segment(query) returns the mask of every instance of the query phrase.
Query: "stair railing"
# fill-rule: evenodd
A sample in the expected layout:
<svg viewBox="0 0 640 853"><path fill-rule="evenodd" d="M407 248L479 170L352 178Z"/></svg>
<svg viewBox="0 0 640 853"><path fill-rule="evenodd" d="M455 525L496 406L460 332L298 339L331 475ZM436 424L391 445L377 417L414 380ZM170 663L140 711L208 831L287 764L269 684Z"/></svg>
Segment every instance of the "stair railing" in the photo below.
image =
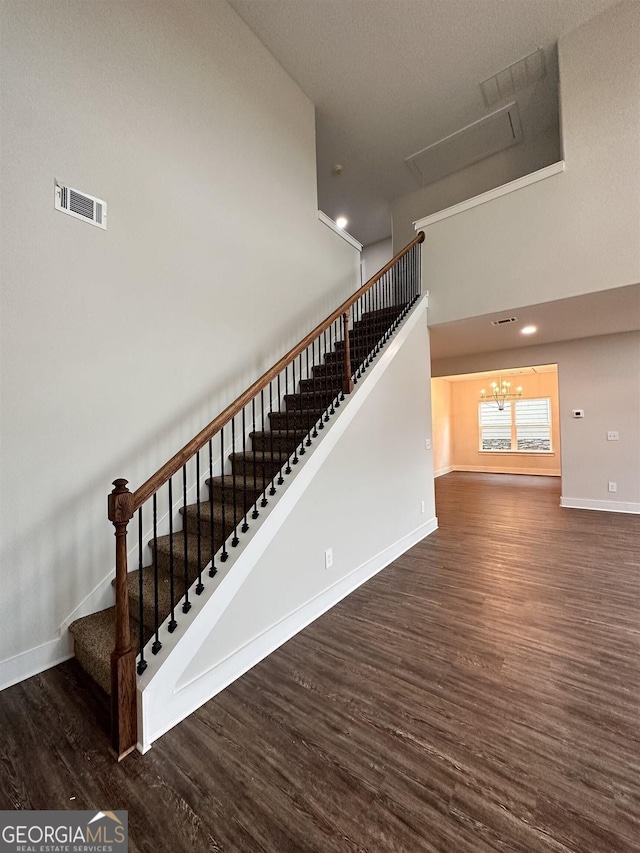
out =
<svg viewBox="0 0 640 853"><path fill-rule="evenodd" d="M184 614L191 608L190 595L204 592L205 574L214 578L220 563L224 563L249 527L300 460L420 296L420 247L425 235L421 232L394 258L288 352L132 494L125 479L116 479L108 500L108 516L115 528L116 543L115 618L115 646L111 656L111 741L120 760L135 747L137 739L136 675L146 670L148 640L152 656L162 649L161 628L171 633L178 628L178 606ZM138 598L137 613L140 637L132 644L127 539L128 523L138 513L138 578L134 590ZM143 552L145 529L149 529L153 563L146 567ZM202 478L208 474L209 498L200 497ZM225 472L225 458L230 454L232 473ZM159 535L160 515L169 535ZM147 637L144 625L152 624L151 637ZM247 452L247 439L252 440L252 450ZM182 530L175 529L181 514ZM196 503L187 503L192 492Z"/></svg>

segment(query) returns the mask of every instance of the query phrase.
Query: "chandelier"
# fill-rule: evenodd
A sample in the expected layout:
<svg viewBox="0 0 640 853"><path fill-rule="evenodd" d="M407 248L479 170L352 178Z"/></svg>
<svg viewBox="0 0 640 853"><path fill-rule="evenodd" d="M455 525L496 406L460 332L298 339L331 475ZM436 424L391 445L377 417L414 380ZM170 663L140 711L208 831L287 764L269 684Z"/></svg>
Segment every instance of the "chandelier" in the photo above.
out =
<svg viewBox="0 0 640 853"><path fill-rule="evenodd" d="M511 382L504 380L491 382L491 389L488 394L484 388L480 390L480 398L482 402L495 402L499 411L504 411L505 405L505 401L520 398L522 395L522 387L518 385L514 392L511 392Z"/></svg>

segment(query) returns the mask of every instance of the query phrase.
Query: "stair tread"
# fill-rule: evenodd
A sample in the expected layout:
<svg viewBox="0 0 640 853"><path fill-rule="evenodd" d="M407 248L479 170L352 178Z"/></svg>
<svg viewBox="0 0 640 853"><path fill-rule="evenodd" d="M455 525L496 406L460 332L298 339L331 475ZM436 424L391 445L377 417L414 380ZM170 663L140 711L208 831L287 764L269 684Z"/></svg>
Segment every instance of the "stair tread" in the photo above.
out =
<svg viewBox="0 0 640 853"><path fill-rule="evenodd" d="M257 490L260 494L270 483L272 478L265 479L258 475L255 482L255 488L252 475L247 474L246 479L246 488L243 475L236 476L236 490L246 490L253 493ZM213 485L216 489L220 489L224 486L225 491L231 490L233 485L233 475L229 473L224 476L215 476L212 478L208 478L206 482L208 486Z"/></svg>
<svg viewBox="0 0 640 853"><path fill-rule="evenodd" d="M114 647L115 629L115 607L111 607L76 620L69 626L69 630L74 638L74 648L76 656L82 666L93 678L104 691L109 694L111 690L110 657ZM134 650L138 650L139 638L139 630L138 623L131 618L131 640Z"/></svg>
<svg viewBox="0 0 640 853"><path fill-rule="evenodd" d="M150 631L155 628L154 608L155 604L154 594L155 586L155 568L153 564L142 568L144 615L144 624ZM160 625L171 612L171 586L169 577L162 572L158 570L158 601L159 623ZM139 620L139 570L129 572L127 579L131 606L131 617ZM174 580L174 608L184 595L184 581L176 574Z"/></svg>

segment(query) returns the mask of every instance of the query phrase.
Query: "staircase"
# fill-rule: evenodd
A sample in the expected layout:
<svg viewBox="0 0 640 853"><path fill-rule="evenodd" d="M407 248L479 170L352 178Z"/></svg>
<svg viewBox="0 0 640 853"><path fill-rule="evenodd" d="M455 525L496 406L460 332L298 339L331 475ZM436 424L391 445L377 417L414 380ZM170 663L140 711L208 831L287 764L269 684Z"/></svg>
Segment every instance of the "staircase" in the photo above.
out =
<svg viewBox="0 0 640 853"><path fill-rule="evenodd" d="M229 455L230 473L207 479L210 497L180 509L183 520L183 529L148 542L152 564L128 573L132 646L138 649L141 630L144 645L154 636L156 623L155 602L155 582L157 570L159 623L163 623L210 562L212 555L211 518L213 512L213 542L215 547L241 531L245 517L250 522L254 507L260 507L262 497L288 468L297 457L300 447L311 443L309 436L328 421L342 394L342 377L336 368L341 365L344 343L338 340L333 351L326 353L323 363L314 368L312 377L300 381L296 393L284 395L284 410L270 412L270 429L250 432L251 449ZM115 606L74 621L69 629L74 639L75 656L80 664L105 692L111 692L110 658L115 628ZM402 305L364 314L349 333L352 364L363 365L374 348L373 341L376 328L393 326L406 307ZM173 574L173 609L171 593L171 570Z"/></svg>
<svg viewBox="0 0 640 853"><path fill-rule="evenodd" d="M134 747L137 739L136 680L161 652L166 632L184 631L194 595L200 595L242 537L251 536L264 508L295 472L296 466L312 446L419 297L420 245L424 238L422 231L409 245L242 394L133 494L124 479L116 480L109 498L109 518L116 530L115 606L82 618L70 625L77 661L111 698L112 745L120 759ZM129 522L137 521L138 567L129 572L127 539Z"/></svg>

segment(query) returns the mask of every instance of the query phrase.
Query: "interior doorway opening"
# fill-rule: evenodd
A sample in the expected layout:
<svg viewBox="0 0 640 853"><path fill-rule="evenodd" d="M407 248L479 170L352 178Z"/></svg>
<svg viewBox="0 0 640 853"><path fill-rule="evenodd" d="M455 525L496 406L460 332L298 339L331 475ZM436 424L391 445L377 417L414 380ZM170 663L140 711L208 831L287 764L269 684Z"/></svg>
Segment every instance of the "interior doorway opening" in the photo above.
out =
<svg viewBox="0 0 640 853"><path fill-rule="evenodd" d="M434 475L438 477L454 471L462 471L497 474L516 474L561 477L560 429L557 364L546 364L432 378L432 424Z"/></svg>

